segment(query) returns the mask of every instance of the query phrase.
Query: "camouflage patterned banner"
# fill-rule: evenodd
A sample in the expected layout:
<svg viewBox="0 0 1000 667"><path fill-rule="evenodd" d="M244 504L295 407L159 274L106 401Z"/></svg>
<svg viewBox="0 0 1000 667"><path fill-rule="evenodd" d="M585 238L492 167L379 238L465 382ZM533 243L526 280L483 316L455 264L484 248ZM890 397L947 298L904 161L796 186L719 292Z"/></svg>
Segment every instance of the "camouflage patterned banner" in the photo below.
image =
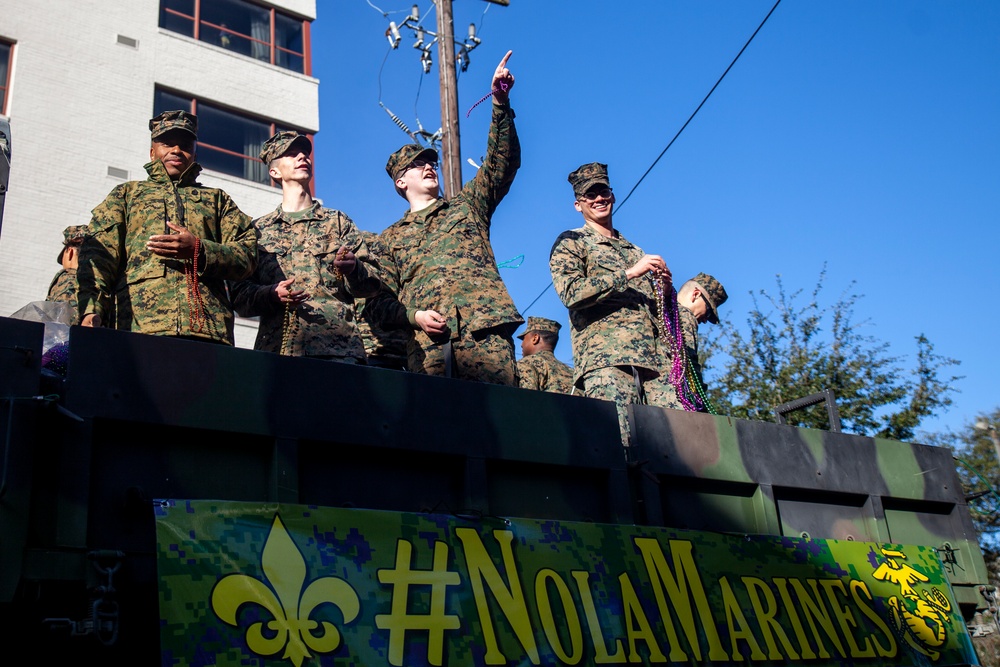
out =
<svg viewBox="0 0 1000 667"><path fill-rule="evenodd" d="M732 663L807 662L811 665L950 665L976 662L971 642L935 551L924 547L757 536L736 536L632 526L470 517L207 501L175 502L156 509L163 665L583 665L629 663Z"/></svg>

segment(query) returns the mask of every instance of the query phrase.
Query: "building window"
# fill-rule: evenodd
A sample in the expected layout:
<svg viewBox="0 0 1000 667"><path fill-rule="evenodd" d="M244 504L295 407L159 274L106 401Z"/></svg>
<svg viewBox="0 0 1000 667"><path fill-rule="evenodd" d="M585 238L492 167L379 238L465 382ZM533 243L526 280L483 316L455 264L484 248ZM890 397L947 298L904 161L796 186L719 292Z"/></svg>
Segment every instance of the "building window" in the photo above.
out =
<svg viewBox="0 0 1000 667"><path fill-rule="evenodd" d="M182 109L190 111L198 116L197 160L204 168L240 177L263 184L272 184L267 166L260 161L259 154L264 142L277 131L295 129L275 124L268 120L237 112L211 103L173 92L157 89L154 98L154 115L170 110Z"/></svg>
<svg viewBox="0 0 1000 667"><path fill-rule="evenodd" d="M274 9L255 4L246 0L161 0L159 24L162 28L217 45L252 58L311 76L311 63L308 55L309 21L297 18Z"/></svg>
<svg viewBox="0 0 1000 667"><path fill-rule="evenodd" d="M0 113L7 115L7 106L10 77L12 68L13 44L0 39Z"/></svg>

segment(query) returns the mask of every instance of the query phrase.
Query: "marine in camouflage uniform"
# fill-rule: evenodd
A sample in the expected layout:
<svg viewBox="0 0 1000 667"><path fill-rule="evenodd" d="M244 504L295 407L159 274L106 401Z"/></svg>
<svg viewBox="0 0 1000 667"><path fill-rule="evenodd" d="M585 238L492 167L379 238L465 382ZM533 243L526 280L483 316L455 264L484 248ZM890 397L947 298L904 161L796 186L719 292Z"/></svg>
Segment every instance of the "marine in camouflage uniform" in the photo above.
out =
<svg viewBox="0 0 1000 667"><path fill-rule="evenodd" d="M558 333L562 325L554 320L538 317L528 317L526 331L518 336L522 343L522 358L517 362L520 378L520 387L525 388L567 394L573 393L573 369L554 357L554 350L558 342Z"/></svg>
<svg viewBox="0 0 1000 667"><path fill-rule="evenodd" d="M254 221L258 234L258 265L252 277L230 285L235 310L243 317L261 316L254 349L292 356L306 356L364 364L366 357L354 311L354 296L376 294L379 287L378 270L357 227L345 213L323 207L312 198L309 188L312 175L312 145L307 136L283 130L266 141L259 157L266 164L273 179L281 183L284 198L276 210Z"/></svg>
<svg viewBox="0 0 1000 667"><path fill-rule="evenodd" d="M45 300L49 302L60 302L66 304L68 321L65 323L73 325L79 324L78 297L78 285L77 274L79 255L79 249L88 231L87 225L75 225L67 227L64 231L63 247L58 254L57 262L63 266L54 277L51 283Z"/></svg>
<svg viewBox="0 0 1000 667"><path fill-rule="evenodd" d="M232 345L233 314L224 281L246 278L256 265L256 241L251 221L223 190L202 186L196 179L202 168L193 161L197 127L197 117L184 111L167 111L149 121L152 140L146 180L119 184L92 213L91 232L81 247L79 305L82 325L93 326L109 324L113 298L117 300L117 328L140 333L184 337Z"/></svg>
<svg viewBox="0 0 1000 667"><path fill-rule="evenodd" d="M653 281L655 276L669 277L669 271L661 256L646 254L613 228L612 212L615 199L609 184L606 164L589 163L568 175L577 199L573 205L584 217L583 227L561 233L550 252L550 268L555 289L569 311L575 371L574 382L584 396L613 400L617 406L624 445L629 445L627 404L642 403L664 407L679 407L673 388L661 374L663 350L659 336L661 326Z"/></svg>
<svg viewBox="0 0 1000 667"><path fill-rule="evenodd" d="M728 298L728 294L720 282L714 277L705 273L699 273L683 285L677 294L677 302L684 347L687 360L692 373L703 390L706 388L699 356L698 325L704 322L719 323L718 309ZM707 406L701 405L699 410L707 412ZM698 390L692 387L693 392Z"/></svg>
<svg viewBox="0 0 1000 667"><path fill-rule="evenodd" d="M698 380L704 386L702 370L698 356L698 317L688 308L679 304L678 310L684 347L689 366L692 372Z"/></svg>
<svg viewBox="0 0 1000 667"><path fill-rule="evenodd" d="M408 363L410 371L516 386L518 382L512 335L523 321L500 277L490 239L491 217L508 190L520 165L520 148L507 93L513 84L513 77L505 67L509 52L497 67L493 80L493 113L485 158L475 177L456 195L447 200L438 197L437 152L414 143L403 147L391 155L385 168L397 190L410 204L410 212L382 233L389 283L398 286L398 304L376 314L379 322L398 322L404 318L416 332L408 348Z"/></svg>
<svg viewBox="0 0 1000 667"><path fill-rule="evenodd" d="M388 278L381 283L379 292L374 298L355 298L355 305L358 326L367 356L368 365L383 368L398 370L407 370L407 347L415 334L405 316L405 309L399 302L393 286L386 284ZM362 236L376 262L381 266L385 251L378 235L367 231L361 231ZM376 316L379 302L396 302L392 309L401 315L400 319L394 324L379 321ZM382 269L381 274L386 277L387 272ZM382 310L390 310L384 306Z"/></svg>

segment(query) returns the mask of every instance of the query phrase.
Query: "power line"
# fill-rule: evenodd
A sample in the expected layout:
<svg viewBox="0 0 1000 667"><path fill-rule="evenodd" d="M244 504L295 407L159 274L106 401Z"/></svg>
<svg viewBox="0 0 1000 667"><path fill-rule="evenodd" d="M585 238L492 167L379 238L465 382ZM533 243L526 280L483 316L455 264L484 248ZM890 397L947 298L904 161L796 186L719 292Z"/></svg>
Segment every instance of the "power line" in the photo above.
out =
<svg viewBox="0 0 1000 667"><path fill-rule="evenodd" d="M521 311L522 315L527 313L534 304L553 286L553 282L550 282L526 308Z"/></svg>
<svg viewBox="0 0 1000 667"><path fill-rule="evenodd" d="M629 192L620 204L615 204L618 212L646 177L693 119L754 39L778 6L781 0L776 0L774 5L732 61L684 124L677 132L667 145ZM551 281L521 313L525 314L553 285Z"/></svg>
<svg viewBox="0 0 1000 667"><path fill-rule="evenodd" d="M382 16L387 18L391 14L406 13L410 11L409 9L386 11L384 11L380 8L376 6L369 0L367 0L367 4L380 13Z"/></svg>
<svg viewBox="0 0 1000 667"><path fill-rule="evenodd" d="M407 15L403 21L398 24L394 21L389 21L389 26L384 33L389 43L389 49L380 67L378 76L379 106L385 110L392 122L414 141L437 149L444 136L443 127L433 133L423 128L420 118L419 104L424 76L431 71L433 63L433 48L438 42L438 36L436 32L423 28L423 23L433 10L437 11L437 3L432 0L422 16L416 3L407 11ZM422 72L419 78L413 105L413 115L417 128L413 130L387 106L382 98L383 91L382 82L383 71L390 53L398 48L402 39L401 30L408 30L413 32L416 41L412 46L420 52L420 57ZM473 23L469 25L468 34L460 44L456 57L461 67L456 73L456 79L468 68L470 61L470 53L482 42L476 33L481 31L490 3L485 3L485 7L479 21L479 29ZM368 4L385 18L392 14L404 13L400 10L385 12L368 0Z"/></svg>
<svg viewBox="0 0 1000 667"><path fill-rule="evenodd" d="M780 3L781 0L777 0L774 5L732 61L684 124L677 132L667 145L629 192L620 204L617 205L618 211L626 203L633 193L652 170L667 151L673 144L699 111L748 47L758 33L763 27Z"/></svg>

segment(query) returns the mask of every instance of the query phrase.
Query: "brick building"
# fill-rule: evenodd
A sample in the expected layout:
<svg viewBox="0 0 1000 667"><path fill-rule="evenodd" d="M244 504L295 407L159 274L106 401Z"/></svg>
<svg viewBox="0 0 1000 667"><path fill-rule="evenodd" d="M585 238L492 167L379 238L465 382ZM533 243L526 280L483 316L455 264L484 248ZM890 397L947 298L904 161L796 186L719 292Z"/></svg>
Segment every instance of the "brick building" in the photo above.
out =
<svg viewBox="0 0 1000 667"><path fill-rule="evenodd" d="M91 210L121 181L144 178L149 146L148 119L162 110L184 108L199 114L198 160L204 168L200 181L226 190L246 213L255 217L274 209L281 193L269 183L265 167L256 159L260 144L276 129L293 129L311 134L319 130L318 80L311 76L310 26L316 15L316 0L131 0L122 3L99 0L0 0L0 114L11 123L11 171L0 239L0 315L8 315L28 302L44 299L51 279L59 267L55 262L65 226L88 223ZM238 345L253 345L253 323L242 322L237 331Z"/></svg>

